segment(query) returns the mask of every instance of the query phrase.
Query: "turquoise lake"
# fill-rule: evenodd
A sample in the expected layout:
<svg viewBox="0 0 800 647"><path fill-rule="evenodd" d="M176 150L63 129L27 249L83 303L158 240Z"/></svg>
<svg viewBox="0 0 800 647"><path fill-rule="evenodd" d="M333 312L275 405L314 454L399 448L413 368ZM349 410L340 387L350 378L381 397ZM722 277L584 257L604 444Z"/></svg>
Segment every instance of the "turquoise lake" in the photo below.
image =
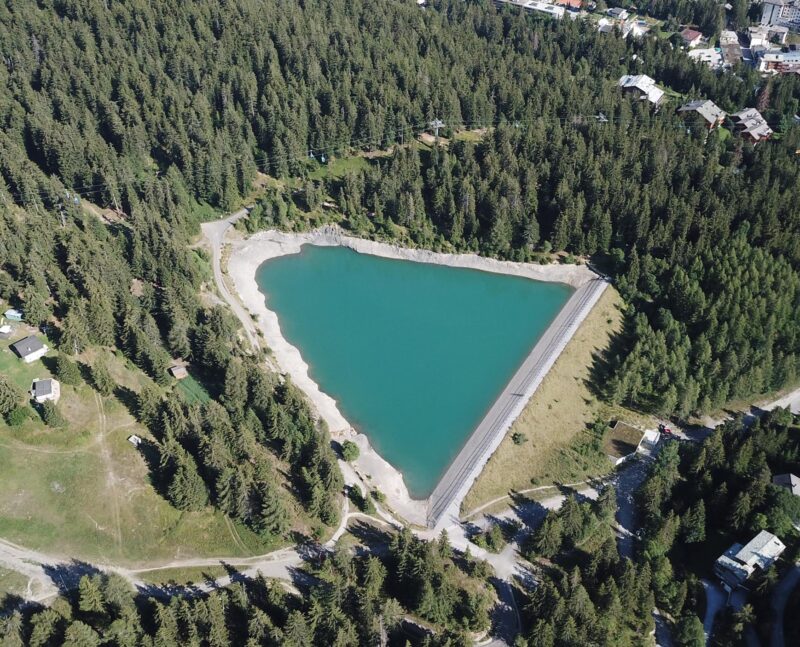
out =
<svg viewBox="0 0 800 647"><path fill-rule="evenodd" d="M257 272L257 282L266 299L267 307L277 314L284 338L297 348L310 368L310 377L336 401L345 419L368 436L373 447L402 473L413 498L425 499L469 436L573 291L566 285L466 269L387 259L358 253L346 248L304 245L300 253L266 261Z"/></svg>

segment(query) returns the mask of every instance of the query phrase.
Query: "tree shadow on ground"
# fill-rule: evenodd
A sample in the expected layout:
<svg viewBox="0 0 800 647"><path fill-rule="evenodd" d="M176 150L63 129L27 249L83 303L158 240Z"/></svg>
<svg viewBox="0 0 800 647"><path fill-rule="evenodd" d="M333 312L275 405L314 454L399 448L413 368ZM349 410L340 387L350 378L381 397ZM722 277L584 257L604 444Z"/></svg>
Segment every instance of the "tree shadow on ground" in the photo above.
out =
<svg viewBox="0 0 800 647"><path fill-rule="evenodd" d="M524 496L513 491L510 496L512 501L511 508L519 520L529 529L534 529L538 527L544 519L547 509L539 502Z"/></svg>
<svg viewBox="0 0 800 647"><path fill-rule="evenodd" d="M610 385L611 378L618 372L625 356L625 352L633 338L634 321L632 315L625 313L622 330L611 334L608 346L604 349L592 353L592 361L589 367L588 379L584 383L595 397L602 400L610 400L612 395Z"/></svg>
<svg viewBox="0 0 800 647"><path fill-rule="evenodd" d="M392 532L381 528L376 525L360 519L352 521L348 528L349 532L361 543L373 550L382 549L387 549L391 542L392 538Z"/></svg>
<svg viewBox="0 0 800 647"><path fill-rule="evenodd" d="M167 498L167 492L169 485L169 479L161 468L161 453L157 444L147 439L142 439L137 448L144 459L148 469L148 478L151 484L161 497Z"/></svg>
<svg viewBox="0 0 800 647"><path fill-rule="evenodd" d="M102 574L102 572L95 566L89 563L73 559L72 561L58 564L43 564L42 568L45 573L51 580L57 588L60 594L69 597L77 588L81 578L84 576L90 576Z"/></svg>
<svg viewBox="0 0 800 647"><path fill-rule="evenodd" d="M138 421L138 401L137 394L131 389L122 385L118 385L115 389L113 394L123 405L130 414L132 416Z"/></svg>

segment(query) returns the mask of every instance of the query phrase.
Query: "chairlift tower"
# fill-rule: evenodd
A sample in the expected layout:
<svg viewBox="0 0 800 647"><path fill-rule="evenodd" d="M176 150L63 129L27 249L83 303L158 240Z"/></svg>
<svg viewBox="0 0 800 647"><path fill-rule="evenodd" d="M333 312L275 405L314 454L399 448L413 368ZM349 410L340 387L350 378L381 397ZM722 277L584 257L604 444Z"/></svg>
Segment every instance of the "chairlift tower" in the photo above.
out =
<svg viewBox="0 0 800 647"><path fill-rule="evenodd" d="M439 134L439 129L443 128L445 125L443 121L437 118L431 121L429 125L434 131L434 135L438 140Z"/></svg>

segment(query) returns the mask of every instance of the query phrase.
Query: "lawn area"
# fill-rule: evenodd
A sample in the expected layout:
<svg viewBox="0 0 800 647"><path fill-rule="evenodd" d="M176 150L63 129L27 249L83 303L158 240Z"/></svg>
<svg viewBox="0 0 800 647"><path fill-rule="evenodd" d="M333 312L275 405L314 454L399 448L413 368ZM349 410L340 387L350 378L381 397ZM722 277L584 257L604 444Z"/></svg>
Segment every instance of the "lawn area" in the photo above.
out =
<svg viewBox="0 0 800 647"><path fill-rule="evenodd" d="M204 403L209 401L210 397L204 387L192 376L188 375L187 377L177 381L176 390L183 395L187 403L191 404L196 403Z"/></svg>
<svg viewBox="0 0 800 647"><path fill-rule="evenodd" d="M159 585L183 585L200 584L208 580L214 580L227 574L226 568L221 565L194 568L169 568L142 572L137 574L142 581Z"/></svg>
<svg viewBox="0 0 800 647"><path fill-rule="evenodd" d="M21 595L25 593L28 585L28 578L14 571L8 570L4 568L0 568L0 604L3 604L3 599L7 594L16 595Z"/></svg>
<svg viewBox="0 0 800 647"><path fill-rule="evenodd" d="M354 155L335 158L327 162L327 164L321 165L308 174L309 179L315 180L319 180L331 178L341 178L349 172L359 170L366 170L369 166L369 161L362 156Z"/></svg>
<svg viewBox="0 0 800 647"><path fill-rule="evenodd" d="M587 426L599 418L606 421L620 418L635 424L653 426L648 419L638 414L598 401L588 386L589 375L594 356L608 346L612 334L622 329L622 297L611 287L606 290L597 304L582 324L483 470L464 501L461 511L469 511L512 490L523 490L542 485L575 482L610 472L613 466L600 447L596 447ZM525 439L519 444L513 443L512 436L518 433Z"/></svg>
<svg viewBox="0 0 800 647"><path fill-rule="evenodd" d="M10 427L0 418L0 464L4 496L0 502L0 537L30 548L63 556L132 566L190 557L235 556L264 553L276 546L264 543L257 535L230 522L224 515L209 508L198 512L186 513L176 510L150 484L148 467L141 452L126 440L132 432L148 439L150 433L134 419L125 403L113 396L102 398L86 383L76 387L64 385L58 407L68 423L64 428L48 428L36 414L19 427ZM151 380L120 355L96 349L77 358L81 363L90 364L103 352L111 374L128 398ZM25 365L8 351L8 341L0 345L0 371L26 391L34 377L49 377L46 360Z"/></svg>

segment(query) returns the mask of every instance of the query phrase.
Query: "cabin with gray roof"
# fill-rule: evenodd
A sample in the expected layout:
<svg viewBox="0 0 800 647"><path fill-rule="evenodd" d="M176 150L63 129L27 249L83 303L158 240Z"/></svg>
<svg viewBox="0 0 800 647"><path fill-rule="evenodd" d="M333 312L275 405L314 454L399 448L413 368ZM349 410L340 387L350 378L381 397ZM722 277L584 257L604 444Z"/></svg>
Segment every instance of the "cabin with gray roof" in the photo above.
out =
<svg viewBox="0 0 800 647"><path fill-rule="evenodd" d="M49 349L37 336L28 336L10 345L10 348L26 363L31 363L39 359L47 353Z"/></svg>
<svg viewBox="0 0 800 647"><path fill-rule="evenodd" d="M712 129L722 124L727 114L711 100L701 100L692 101L678 108L678 113L684 116L696 116L703 120L707 128Z"/></svg>

